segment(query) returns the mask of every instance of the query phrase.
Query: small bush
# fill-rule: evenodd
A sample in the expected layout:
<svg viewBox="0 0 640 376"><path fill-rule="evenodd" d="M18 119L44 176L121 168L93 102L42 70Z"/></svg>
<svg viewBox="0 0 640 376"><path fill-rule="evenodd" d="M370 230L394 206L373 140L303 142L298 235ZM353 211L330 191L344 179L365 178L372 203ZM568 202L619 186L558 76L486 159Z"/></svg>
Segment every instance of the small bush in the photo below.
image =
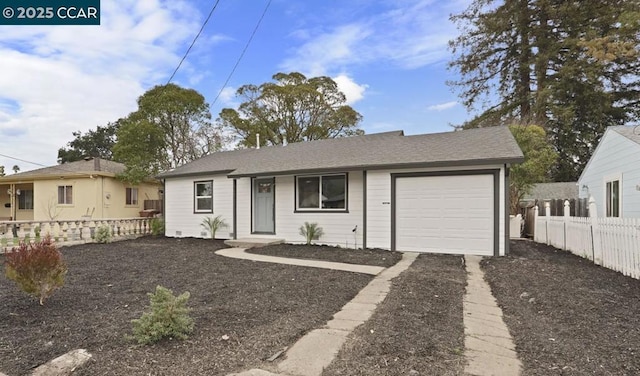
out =
<svg viewBox="0 0 640 376"><path fill-rule="evenodd" d="M171 337L181 339L186 339L193 330L194 324L193 320L189 315L190 309L185 306L190 296L189 292L186 292L177 297L174 296L172 291L161 286L157 286L155 293L149 293L150 301L150 306L140 319L132 320L133 326L133 338L140 344L148 344L156 342L165 337Z"/></svg>
<svg viewBox="0 0 640 376"><path fill-rule="evenodd" d="M62 255L53 243L52 238L48 235L41 241L30 244L26 243L22 243L18 246L5 254L5 273L8 278L13 281L25 292L39 299L40 304L43 305L45 299L49 297L54 291L64 285L64 279L67 272L67 268L62 258Z"/></svg>
<svg viewBox="0 0 640 376"><path fill-rule="evenodd" d="M305 222L304 225L299 228L299 233L306 238L306 244L309 245L314 240L318 240L324 233L322 227L319 227L317 223L313 223Z"/></svg>
<svg viewBox="0 0 640 376"><path fill-rule="evenodd" d="M205 217L200 225L211 234L211 239L214 239L216 233L219 229L224 227L228 227L226 222L220 214L214 218L210 217Z"/></svg>
<svg viewBox="0 0 640 376"><path fill-rule="evenodd" d="M97 227L95 234L95 241L99 243L106 243L110 242L111 238L111 230L109 226L104 225Z"/></svg>
<svg viewBox="0 0 640 376"><path fill-rule="evenodd" d="M165 223L163 219L159 218L153 218L150 223L151 231L152 235L164 235L165 233Z"/></svg>

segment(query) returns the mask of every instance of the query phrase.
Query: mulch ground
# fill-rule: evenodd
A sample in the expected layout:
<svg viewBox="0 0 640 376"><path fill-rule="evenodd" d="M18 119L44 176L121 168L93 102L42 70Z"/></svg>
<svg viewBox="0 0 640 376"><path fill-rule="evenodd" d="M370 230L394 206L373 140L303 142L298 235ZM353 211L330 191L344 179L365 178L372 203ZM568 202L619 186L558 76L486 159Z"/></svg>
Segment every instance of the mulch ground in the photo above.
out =
<svg viewBox="0 0 640 376"><path fill-rule="evenodd" d="M251 248L247 250L248 253L291 258L297 258L318 260L356 264L389 267L396 264L402 257L402 252L389 251L378 249L348 249L323 245L299 245L293 246L289 244L277 244L258 248Z"/></svg>
<svg viewBox="0 0 640 376"><path fill-rule="evenodd" d="M523 362L525 375L640 375L640 280L636 280L611 270L597 266L589 261L549 246L528 241L511 242L511 254L507 257L486 259L482 263L486 278L504 314L504 319L515 341L518 355Z"/></svg>
<svg viewBox="0 0 640 376"><path fill-rule="evenodd" d="M371 319L354 331L332 364L323 372L323 376L348 375L462 375L465 363L464 354L463 298L466 284L466 272L460 256L424 254L419 257L410 268L393 281L390 293L378 307Z"/></svg>
<svg viewBox="0 0 640 376"><path fill-rule="evenodd" d="M270 367L263 360L293 343L307 332L323 325L371 280L371 276L353 273L238 260L215 255L213 251L225 247L220 241L196 239L175 239L159 237L147 237L104 245L94 244L63 248L62 252L69 269L65 285L40 307L36 300L18 290L13 282L0 276L0 371L11 376L29 374L31 369L73 349L86 348L94 357L74 375L221 375L253 367ZM192 294L188 304L195 322L195 330L187 340L164 340L152 346L137 346L124 336L131 333L131 320L139 318L149 303L147 293L154 291L157 284L172 289L176 295L188 290Z"/></svg>

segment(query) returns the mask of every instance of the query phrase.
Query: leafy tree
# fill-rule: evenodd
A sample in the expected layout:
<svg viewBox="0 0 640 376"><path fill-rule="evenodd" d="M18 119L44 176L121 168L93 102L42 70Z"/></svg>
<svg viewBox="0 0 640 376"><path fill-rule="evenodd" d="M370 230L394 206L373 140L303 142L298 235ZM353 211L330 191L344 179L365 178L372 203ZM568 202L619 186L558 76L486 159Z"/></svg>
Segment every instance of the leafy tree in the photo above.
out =
<svg viewBox="0 0 640 376"><path fill-rule="evenodd" d="M555 181L575 180L586 163L607 126L623 124L637 117L640 110L640 78L637 73L640 63L640 13L637 1L611 0L562 1L557 0L474 0L465 12L452 17L463 33L449 44L455 56L449 67L460 73L460 79L448 83L459 90L465 106L470 110L481 109L481 114L464 124L466 128L517 123L522 124L539 124L546 128L548 136L560 157L552 170Z"/></svg>
<svg viewBox="0 0 640 376"><path fill-rule="evenodd" d="M237 110L226 108L221 111L219 121L224 129L228 129L240 140L240 144L245 147L256 147L256 134L260 134L260 145L278 145L295 142L340 137L365 133L356 127L363 117L346 103L346 97L338 88L336 83L329 77L318 77L308 78L297 72L287 73L278 73L273 76L274 82L269 82L258 85L244 85L237 90L236 96L244 99Z"/></svg>
<svg viewBox="0 0 640 376"><path fill-rule="evenodd" d="M544 182L548 179L550 167L554 164L557 158L557 154L547 140L545 129L537 125L511 125L509 128L521 149L524 155L524 162L511 167L510 174L510 213L514 215L518 213L518 204L525 194L529 193L534 184Z"/></svg>
<svg viewBox="0 0 640 376"><path fill-rule="evenodd" d="M124 120L118 132L118 142L114 146L113 151L115 159L125 164L126 168L125 172L120 175L119 178L135 185L150 177L154 176L167 167L163 162L166 157L163 153L164 143L164 135L159 127L146 121L134 121Z"/></svg>
<svg viewBox="0 0 640 376"><path fill-rule="evenodd" d="M82 160L87 157L96 157L108 160L114 160L112 149L116 142L116 135L120 125L118 120L105 126L97 126L96 130L90 130L84 135L80 130L72 133L75 138L66 145L68 146L58 149L58 159L59 163L64 163Z"/></svg>
<svg viewBox="0 0 640 376"><path fill-rule="evenodd" d="M127 118L122 119L120 128L117 133L117 142L113 149L115 158L126 164L127 170L121 177L131 182L138 181L143 175L151 176L160 171L171 169L201 157L220 148L222 141L220 133L212 124L209 106L202 95L193 89L186 89L174 84L154 87L138 98L138 110L132 113Z"/></svg>
<svg viewBox="0 0 640 376"><path fill-rule="evenodd" d="M18 165L14 165L12 168L12 169L14 173L18 173L20 171L20 167Z"/></svg>

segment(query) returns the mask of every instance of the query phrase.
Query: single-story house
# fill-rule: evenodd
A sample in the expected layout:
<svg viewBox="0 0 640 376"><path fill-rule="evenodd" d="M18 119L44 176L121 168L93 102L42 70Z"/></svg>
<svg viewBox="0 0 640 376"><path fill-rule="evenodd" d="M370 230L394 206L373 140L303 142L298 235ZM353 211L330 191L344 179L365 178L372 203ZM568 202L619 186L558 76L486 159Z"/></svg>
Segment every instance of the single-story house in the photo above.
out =
<svg viewBox="0 0 640 376"><path fill-rule="evenodd" d="M325 231L318 243L351 247L376 248L410 251L489 255L504 255L508 250L508 173L510 164L523 162L523 155L507 127L486 128L434 134L405 136L402 131L296 143L252 149L217 152L160 175L165 185L165 232L169 237L205 237L210 236L200 225L205 217L221 216L229 226L216 234L218 238L235 239L268 238L300 243L306 240L298 231L305 222L316 223Z"/></svg>
<svg viewBox="0 0 640 376"><path fill-rule="evenodd" d="M135 186L124 183L116 178L117 174L123 172L125 168L124 164L98 158L88 158L84 160L57 165L0 177L0 220L23 220L46 221L55 219L70 220L85 218L101 219L112 218L129 218L138 217L143 209L143 200L160 200L160 191L162 187L159 181L148 181Z"/></svg>
<svg viewBox="0 0 640 376"><path fill-rule="evenodd" d="M640 217L640 128L629 126L612 126L607 128L603 136L578 180L579 193L581 198L594 197L597 209L597 216L606 217Z"/></svg>

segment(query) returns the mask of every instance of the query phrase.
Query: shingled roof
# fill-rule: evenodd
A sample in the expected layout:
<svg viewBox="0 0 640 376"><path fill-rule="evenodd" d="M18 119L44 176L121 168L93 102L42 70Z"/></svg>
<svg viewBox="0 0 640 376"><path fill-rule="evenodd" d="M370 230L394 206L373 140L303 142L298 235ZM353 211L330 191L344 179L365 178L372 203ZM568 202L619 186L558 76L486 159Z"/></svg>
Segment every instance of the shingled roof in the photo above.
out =
<svg viewBox="0 0 640 376"><path fill-rule="evenodd" d="M97 158L90 158L85 160L70 162L62 164L14 174L0 177L0 181L8 181L36 179L44 179L54 177L88 176L93 175L113 176L126 170L124 164L108 160Z"/></svg>
<svg viewBox="0 0 640 376"><path fill-rule="evenodd" d="M640 145L640 126L612 126L608 128L631 140Z"/></svg>
<svg viewBox="0 0 640 376"><path fill-rule="evenodd" d="M231 177L259 176L368 169L457 166L502 163L522 163L523 155L511 133L507 127L489 127L461 131L408 136L399 131L359 136L294 143L283 146L273 146L256 149L246 149L214 153L165 173L161 174L160 178L223 173Z"/></svg>

